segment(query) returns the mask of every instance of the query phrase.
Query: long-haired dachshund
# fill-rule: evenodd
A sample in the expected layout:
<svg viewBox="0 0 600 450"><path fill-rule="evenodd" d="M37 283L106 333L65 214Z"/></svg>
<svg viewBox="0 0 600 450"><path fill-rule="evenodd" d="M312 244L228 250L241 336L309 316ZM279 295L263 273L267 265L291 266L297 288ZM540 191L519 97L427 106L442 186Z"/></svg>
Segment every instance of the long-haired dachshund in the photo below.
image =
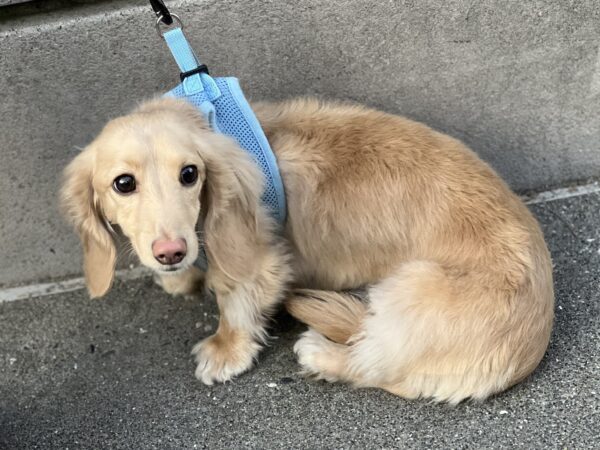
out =
<svg viewBox="0 0 600 450"><path fill-rule="evenodd" d="M215 295L221 313L217 332L193 347L197 362L196 377L205 383L224 382L250 368L265 339L265 322L283 301L290 314L310 326L293 348L304 371L318 378L380 388L406 398L426 397L454 403L467 398L481 399L510 387L531 373L543 357L551 332L554 302L551 261L540 228L528 210L491 168L460 142L413 121L360 106L321 102L310 99L254 104L255 111L276 156L285 188L289 215L284 230L279 230L261 200L264 177L249 155L230 138L212 131L197 109L178 99L152 99L126 116L111 121L98 137L67 166L61 195L66 214L80 235L84 256L84 270L90 295L97 298L111 287L116 257L111 224L118 224L144 265L157 272L165 289L173 294L191 292L202 278ZM199 239L205 245L209 267L205 275L192 265L199 254ZM367 297L362 300L348 291L366 286Z"/></svg>

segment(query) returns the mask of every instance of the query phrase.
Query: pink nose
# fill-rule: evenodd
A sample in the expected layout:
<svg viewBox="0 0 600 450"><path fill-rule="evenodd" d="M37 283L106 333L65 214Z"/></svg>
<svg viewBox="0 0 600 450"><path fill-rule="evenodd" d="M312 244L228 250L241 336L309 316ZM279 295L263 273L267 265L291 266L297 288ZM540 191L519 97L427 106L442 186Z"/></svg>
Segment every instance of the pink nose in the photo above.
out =
<svg viewBox="0 0 600 450"><path fill-rule="evenodd" d="M186 255L187 248L186 241L181 238L172 241L161 238L154 241L152 245L152 249L155 259L163 265L169 265L176 264L182 261Z"/></svg>

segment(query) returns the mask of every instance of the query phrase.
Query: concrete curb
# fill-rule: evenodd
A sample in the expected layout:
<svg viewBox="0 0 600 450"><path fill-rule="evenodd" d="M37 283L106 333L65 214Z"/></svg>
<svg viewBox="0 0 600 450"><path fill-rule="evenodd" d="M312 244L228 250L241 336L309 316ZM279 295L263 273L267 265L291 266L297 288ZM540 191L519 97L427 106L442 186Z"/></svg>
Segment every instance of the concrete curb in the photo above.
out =
<svg viewBox="0 0 600 450"><path fill-rule="evenodd" d="M308 94L355 101L414 118L461 139L488 161L517 190L538 190L600 175L600 108L598 82L600 78L600 12L594 0L583 0L574 5L554 0L504 4L491 1L362 2L357 0L274 2L226 0L180 1L168 5L185 19L187 33L199 56L217 74L238 75L248 96L255 99L279 99ZM80 271L79 249L75 237L58 216L55 200L61 170L74 155L93 138L107 120L130 109L138 101L164 91L177 82L177 72L169 54L155 34L151 9L141 1L108 1L20 17L0 18L0 93L0 118L0 287L77 275Z"/></svg>

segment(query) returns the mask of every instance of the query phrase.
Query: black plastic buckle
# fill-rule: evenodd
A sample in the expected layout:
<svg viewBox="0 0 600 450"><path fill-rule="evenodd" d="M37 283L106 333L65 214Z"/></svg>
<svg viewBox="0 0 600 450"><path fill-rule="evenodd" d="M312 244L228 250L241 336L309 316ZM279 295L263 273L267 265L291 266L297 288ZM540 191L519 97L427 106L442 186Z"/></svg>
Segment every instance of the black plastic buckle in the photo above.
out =
<svg viewBox="0 0 600 450"><path fill-rule="evenodd" d="M181 72L180 75L180 80L183 82L186 77L199 73L204 73L209 74L209 70L205 64L202 64L196 68L186 72Z"/></svg>
<svg viewBox="0 0 600 450"><path fill-rule="evenodd" d="M165 5L162 0L149 0L152 7L157 17L166 25L170 25L173 23L173 19L168 9Z"/></svg>

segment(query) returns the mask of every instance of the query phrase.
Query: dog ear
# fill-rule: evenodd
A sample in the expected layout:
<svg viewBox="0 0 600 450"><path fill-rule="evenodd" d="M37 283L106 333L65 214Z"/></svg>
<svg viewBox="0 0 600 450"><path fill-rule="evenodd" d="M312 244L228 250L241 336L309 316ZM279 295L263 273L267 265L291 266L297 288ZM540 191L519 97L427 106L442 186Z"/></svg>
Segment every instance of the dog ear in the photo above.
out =
<svg viewBox="0 0 600 450"><path fill-rule="evenodd" d="M203 188L203 201L208 204L203 206L206 212L204 223L204 235L209 265L214 265L219 269L232 281L240 282L251 279L257 268L262 252L269 239L271 225L259 202L264 184L262 172L251 159L232 139L207 131L200 139L199 150L206 166L206 177Z"/></svg>
<svg viewBox="0 0 600 450"><path fill-rule="evenodd" d="M65 215L78 232L83 250L85 279L89 294L93 298L103 296L111 286L114 274L116 259L116 248L103 216L97 204L92 184L94 157L94 148L88 147L69 164L64 171L64 178L60 196L61 205Z"/></svg>

